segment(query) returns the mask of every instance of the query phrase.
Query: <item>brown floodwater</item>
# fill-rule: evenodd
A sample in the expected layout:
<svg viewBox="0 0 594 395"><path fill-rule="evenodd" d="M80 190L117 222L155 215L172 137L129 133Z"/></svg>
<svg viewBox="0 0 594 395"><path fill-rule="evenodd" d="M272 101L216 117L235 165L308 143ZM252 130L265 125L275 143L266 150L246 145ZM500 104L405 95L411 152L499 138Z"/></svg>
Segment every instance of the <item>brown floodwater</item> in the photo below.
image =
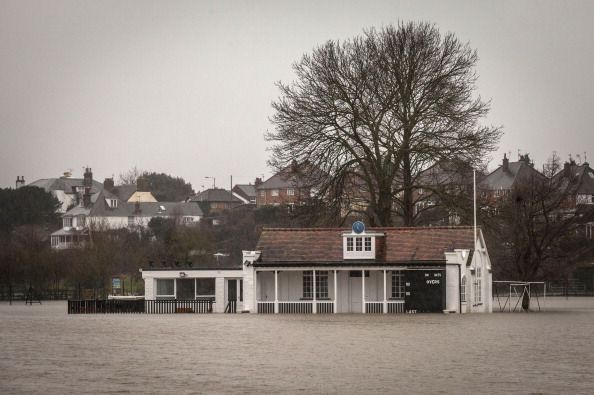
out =
<svg viewBox="0 0 594 395"><path fill-rule="evenodd" d="M66 315L66 302L45 302L41 305L25 306L22 301L14 304L0 303L0 394L131 393L139 394L206 393L484 393L594 394L594 298L548 298L546 313L498 313L487 315L424 314L384 316L360 315L281 315L273 316L246 314L222 315Z"/></svg>

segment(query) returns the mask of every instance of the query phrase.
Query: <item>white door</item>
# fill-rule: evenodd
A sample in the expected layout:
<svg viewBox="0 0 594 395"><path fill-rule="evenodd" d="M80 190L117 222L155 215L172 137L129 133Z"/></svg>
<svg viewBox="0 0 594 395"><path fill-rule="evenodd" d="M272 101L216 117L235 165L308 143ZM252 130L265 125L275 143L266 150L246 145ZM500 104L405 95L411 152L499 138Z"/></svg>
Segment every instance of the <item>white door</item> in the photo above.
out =
<svg viewBox="0 0 594 395"><path fill-rule="evenodd" d="M349 276L350 288L349 286L350 294L350 308L349 312L354 313L362 313L362 286L361 277L353 277Z"/></svg>

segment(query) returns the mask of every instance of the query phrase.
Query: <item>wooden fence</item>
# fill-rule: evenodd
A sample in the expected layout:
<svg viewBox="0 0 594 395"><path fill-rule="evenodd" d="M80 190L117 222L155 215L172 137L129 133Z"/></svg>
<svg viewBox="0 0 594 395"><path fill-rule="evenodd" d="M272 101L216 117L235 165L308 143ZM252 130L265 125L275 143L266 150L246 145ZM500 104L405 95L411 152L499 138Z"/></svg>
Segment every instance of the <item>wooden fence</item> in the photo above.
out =
<svg viewBox="0 0 594 395"><path fill-rule="evenodd" d="M133 313L156 314L195 313L212 313L214 301L210 300L146 300L142 299L138 300L116 300L111 299L107 300L68 300L68 314L122 314Z"/></svg>

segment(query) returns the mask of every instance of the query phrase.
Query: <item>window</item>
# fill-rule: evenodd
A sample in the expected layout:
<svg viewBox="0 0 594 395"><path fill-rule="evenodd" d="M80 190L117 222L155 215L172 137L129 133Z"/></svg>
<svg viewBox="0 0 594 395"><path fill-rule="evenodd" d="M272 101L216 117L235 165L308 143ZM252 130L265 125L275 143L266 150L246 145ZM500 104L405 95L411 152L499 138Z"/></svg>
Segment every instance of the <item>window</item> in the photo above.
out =
<svg viewBox="0 0 594 395"><path fill-rule="evenodd" d="M72 227L72 223L73 221L72 217L63 217L63 227Z"/></svg>
<svg viewBox="0 0 594 395"><path fill-rule="evenodd" d="M391 279L391 298L396 299L404 299L405 292L405 288L404 273L401 271L393 271Z"/></svg>
<svg viewBox="0 0 594 395"><path fill-rule="evenodd" d="M55 236L51 237L51 246L53 247L57 247L59 244L59 237Z"/></svg>
<svg viewBox="0 0 594 395"><path fill-rule="evenodd" d="M313 299L313 272L311 271L304 271L303 274L303 299Z"/></svg>
<svg viewBox="0 0 594 395"><path fill-rule="evenodd" d="M260 196L263 197L267 196L266 195L266 192L263 190L260 191Z"/></svg>
<svg viewBox="0 0 594 395"><path fill-rule="evenodd" d="M467 302L466 301L466 278L464 275L461 280L460 287L460 301L463 303Z"/></svg>
<svg viewBox="0 0 594 395"><path fill-rule="evenodd" d="M196 278L196 299L208 299L215 300L215 278Z"/></svg>
<svg viewBox="0 0 594 395"><path fill-rule="evenodd" d="M324 299L328 298L328 271L316 271L316 299ZM303 299L313 299L313 271L303 271Z"/></svg>
<svg viewBox="0 0 594 395"><path fill-rule="evenodd" d="M128 226L131 227L129 226L134 226L135 222L135 220L134 216L128 216Z"/></svg>
<svg viewBox="0 0 594 395"><path fill-rule="evenodd" d="M481 266L476 268L475 290L475 305L479 305L482 304L482 270Z"/></svg>
<svg viewBox="0 0 594 395"><path fill-rule="evenodd" d="M362 251L362 238L360 237L356 237L355 240L355 250L358 251Z"/></svg>
<svg viewBox="0 0 594 395"><path fill-rule="evenodd" d="M589 223L587 224L586 225L586 238L589 239L593 239L594 229L594 223Z"/></svg>
<svg viewBox="0 0 594 395"><path fill-rule="evenodd" d="M274 197L279 196L279 191L278 189L274 189L272 190L271 191L271 195Z"/></svg>
<svg viewBox="0 0 594 395"><path fill-rule="evenodd" d="M84 215L80 215L78 216L77 217L77 227L84 227L86 223L86 217Z"/></svg>
<svg viewBox="0 0 594 395"><path fill-rule="evenodd" d="M295 192L294 194L294 189L290 188L288 188L287 191L287 195L290 196L294 196Z"/></svg>
<svg viewBox="0 0 594 395"><path fill-rule="evenodd" d="M363 235L358 236L344 235L343 238L343 255L344 259L375 259L375 237Z"/></svg>
<svg viewBox="0 0 594 395"><path fill-rule="evenodd" d="M118 203L117 199L109 199L109 204L110 208L117 208L118 204L116 203Z"/></svg>
<svg viewBox="0 0 594 395"><path fill-rule="evenodd" d="M195 299L195 279L176 279L176 300L191 300Z"/></svg>
<svg viewBox="0 0 594 395"><path fill-rule="evenodd" d="M185 216L184 218L183 216L183 222L187 224L188 223L192 223L194 220L194 218L189 216Z"/></svg>
<svg viewBox="0 0 594 395"><path fill-rule="evenodd" d="M364 247L365 251L370 251L372 250L372 246L371 237L365 237L365 243Z"/></svg>
<svg viewBox="0 0 594 395"><path fill-rule="evenodd" d="M175 279L156 279L157 286L156 299L159 300L175 300Z"/></svg>

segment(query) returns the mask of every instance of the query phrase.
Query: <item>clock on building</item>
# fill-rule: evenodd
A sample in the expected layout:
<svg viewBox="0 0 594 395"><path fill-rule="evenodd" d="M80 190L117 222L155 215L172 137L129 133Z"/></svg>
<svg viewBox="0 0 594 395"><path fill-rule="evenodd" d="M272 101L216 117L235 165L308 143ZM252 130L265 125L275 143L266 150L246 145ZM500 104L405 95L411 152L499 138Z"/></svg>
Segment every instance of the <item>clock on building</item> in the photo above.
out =
<svg viewBox="0 0 594 395"><path fill-rule="evenodd" d="M352 229L353 233L360 234L364 232L365 230L365 224L361 221L357 221L352 224Z"/></svg>

